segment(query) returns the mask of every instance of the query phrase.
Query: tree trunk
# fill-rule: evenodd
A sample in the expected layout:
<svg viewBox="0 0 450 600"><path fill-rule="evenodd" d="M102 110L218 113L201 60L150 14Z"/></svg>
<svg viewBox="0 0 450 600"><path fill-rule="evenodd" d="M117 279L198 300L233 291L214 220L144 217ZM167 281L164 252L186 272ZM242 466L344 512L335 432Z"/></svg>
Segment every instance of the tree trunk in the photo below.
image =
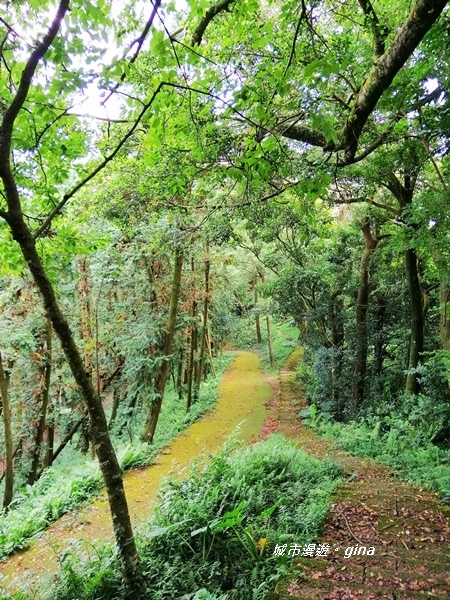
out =
<svg viewBox="0 0 450 600"><path fill-rule="evenodd" d="M165 387L168 377L172 348L175 332L178 300L180 295L182 268L183 264L183 253L181 249L177 248L175 252L175 261L171 293L168 319L167 330L163 351L163 361L157 379L155 389L157 396L157 400L151 403L150 410L144 430L143 436L143 440L149 443L152 442L156 428L164 395Z"/></svg>
<svg viewBox="0 0 450 600"><path fill-rule="evenodd" d="M329 302L329 317L331 333L331 340L332 344L331 353L331 371L332 393L332 400L336 416L339 420L344 417L344 407L342 402L340 393L342 370L343 360L344 330L342 314L343 306L343 300L340 296L342 290L338 289L331 294Z"/></svg>
<svg viewBox="0 0 450 600"><path fill-rule="evenodd" d="M443 349L450 352L450 310L449 306L450 296L450 284L445 281L441 281L440 284L440 328L439 326L441 344Z"/></svg>
<svg viewBox="0 0 450 600"><path fill-rule="evenodd" d="M120 393L116 385L113 389L113 400L111 413L108 425L108 429L111 430L116 418L119 405L120 401Z"/></svg>
<svg viewBox="0 0 450 600"><path fill-rule="evenodd" d="M95 391L90 377L86 372L84 362L68 323L61 310L51 283L43 267L34 239L23 218L18 191L10 169L2 161L1 170L5 193L9 205L8 220L15 241L19 244L25 260L29 267L36 285L42 296L46 312L52 323L53 329L60 340L63 351L86 406L91 424L91 436L99 461L107 492L117 546L122 565L122 571L126 597L135 599L143 596L145 587L141 573L140 562L135 543L123 485L121 470L108 431L106 418L100 399Z"/></svg>
<svg viewBox="0 0 450 600"><path fill-rule="evenodd" d="M355 416L364 398L364 390L367 368L367 325L366 320L369 298L369 276L371 257L379 242L379 239L373 237L371 232L369 218L365 217L362 230L364 235L365 245L364 251L361 260L359 272L360 282L357 295L356 306L356 354L354 370L354 377L352 395L353 400L352 412L352 416Z"/></svg>
<svg viewBox="0 0 450 600"><path fill-rule="evenodd" d="M0 352L0 389L2 404L2 414L4 427L5 445L5 484L3 502L3 508L8 509L13 497L14 476L13 461L13 449L12 436L11 415L11 411L9 402L8 377L3 367L2 357Z"/></svg>
<svg viewBox="0 0 450 600"><path fill-rule="evenodd" d="M143 256L144 264L146 271L150 288L150 307L153 311L157 306L156 282L155 279L155 267L154 262L150 262L145 254Z"/></svg>
<svg viewBox="0 0 450 600"><path fill-rule="evenodd" d="M53 423L47 425L47 448L43 467L46 468L52 466L54 458L54 437L55 431Z"/></svg>
<svg viewBox="0 0 450 600"><path fill-rule="evenodd" d="M46 321L46 349L44 361L44 368L42 394L41 412L35 436L31 465L27 481L28 485L33 485L36 479L42 452L42 444L44 437L44 433L46 425L46 419L50 393L50 385L52 362L52 326L49 318L47 316Z"/></svg>
<svg viewBox="0 0 450 600"><path fill-rule="evenodd" d="M191 314L192 320L192 324L190 330L190 335L189 356L187 374L187 404L186 409L188 412L192 404L193 394L194 368L195 357L196 335L196 326L194 321L196 313L196 302L197 301L193 300L192 305L192 310Z"/></svg>
<svg viewBox="0 0 450 600"><path fill-rule="evenodd" d="M78 274L78 280L77 287L79 302L79 311L81 328L84 350L84 362L86 371L92 379L94 371L94 363L92 357L92 347L93 337L91 321L90 277L88 259L85 257L80 257L77 262ZM81 437L77 447L84 453L87 453L91 442L90 437L90 427L88 422L84 422L81 431ZM95 383L95 388L98 394L98 388L99 382L97 377ZM97 362L97 376L98 374L98 360ZM98 347L96 343L96 354ZM95 456L93 451L93 459Z"/></svg>
<svg viewBox="0 0 450 600"><path fill-rule="evenodd" d="M410 315L411 331L408 364L408 371L406 379L406 391L415 394L419 394L419 382L418 375L415 371L418 367L421 355L424 349L424 325L425 325L423 301L416 253L414 249L407 249L405 255L405 268L410 300Z"/></svg>
<svg viewBox="0 0 450 600"><path fill-rule="evenodd" d="M193 296L191 314L190 340L188 365L187 374L187 402L186 409L188 412L192 404L193 394L194 373L195 363L196 335L197 331L196 324L196 319L197 303L195 297L195 284L194 282ZM191 267L194 276L195 274L195 263L193 257L191 260Z"/></svg>
<svg viewBox="0 0 450 600"><path fill-rule="evenodd" d="M179 351L177 367L177 376L176 387L179 399L180 400L182 399L183 391L183 384L184 362L184 354L183 349L184 348L180 347Z"/></svg>
<svg viewBox="0 0 450 600"><path fill-rule="evenodd" d="M275 364L273 351L271 334L270 319L270 318L267 314L266 319L266 320L268 339L268 343L269 353L270 365L273 370L275 368Z"/></svg>
<svg viewBox="0 0 450 600"><path fill-rule="evenodd" d="M261 330L260 323L260 317L258 313L256 313L255 316L256 331L257 341L259 344L262 340ZM254 298L255 308L257 311L258 299L257 280L257 276L255 276L254 285Z"/></svg>
<svg viewBox="0 0 450 600"><path fill-rule="evenodd" d="M384 336L383 334L385 319L387 304L387 300L384 294L376 294L376 312L375 325L376 329L374 339L374 375L379 376L382 374L384 357Z"/></svg>
<svg viewBox="0 0 450 600"><path fill-rule="evenodd" d="M196 383L197 389L199 389L201 384L201 380L204 368L205 351L206 347L207 339L208 316L209 302L209 285L210 263L208 258L205 262L205 295L204 302L203 315L202 322L203 320L202 337L200 347L200 353L199 366L197 374Z"/></svg>

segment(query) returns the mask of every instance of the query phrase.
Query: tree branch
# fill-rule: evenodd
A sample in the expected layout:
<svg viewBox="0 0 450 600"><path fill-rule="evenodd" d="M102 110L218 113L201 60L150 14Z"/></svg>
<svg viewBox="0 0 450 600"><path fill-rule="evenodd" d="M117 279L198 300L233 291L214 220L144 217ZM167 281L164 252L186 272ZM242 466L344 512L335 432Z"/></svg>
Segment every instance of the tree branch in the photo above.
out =
<svg viewBox="0 0 450 600"><path fill-rule="evenodd" d="M346 121L342 135L342 144L338 145L345 148L345 164L351 164L356 154L360 135L369 117L383 93L391 84L394 78L438 18L449 0L417 0L409 16L397 33L390 48L375 62L368 76L357 95L353 108ZM330 151L338 148L330 146Z"/></svg>
<svg viewBox="0 0 450 600"><path fill-rule="evenodd" d="M370 1L371 0L358 0L366 18L366 20L369 24L371 28L373 36L373 48L374 56L377 58L383 55L385 51L385 40L389 31L385 25L381 25L377 15Z"/></svg>
<svg viewBox="0 0 450 600"><path fill-rule="evenodd" d="M129 61L129 65L133 64L137 59L156 15L159 7L161 3L161 0L156 0L153 2L152 0L153 9L141 35L130 44L130 49L135 45L137 45L136 49L132 57ZM126 78L126 73L127 72L123 71L120 80L114 87L110 92L108 96L102 101L101 105L104 106L109 99L117 90Z"/></svg>
<svg viewBox="0 0 450 600"><path fill-rule="evenodd" d="M283 130L284 131L280 134L284 137L298 141L315 146L321 147L325 147L327 144L325 138L321 132L308 127L297 125L292 125Z"/></svg>
<svg viewBox="0 0 450 600"><path fill-rule="evenodd" d="M67 203L80 189L97 175L109 162L113 160L128 139L130 138L137 128L144 115L153 103L156 97L166 83L161 81L148 103L145 104L132 126L110 154L90 173L73 187L70 191L65 194L60 202L55 207L45 219L40 227L33 233L33 238L36 239L42 235L42 234L51 223L55 216L59 214L63 208Z"/></svg>
<svg viewBox="0 0 450 600"><path fill-rule="evenodd" d="M208 26L215 16L224 11L229 11L230 6L236 1L234 0L220 0L218 3L210 7L206 12L205 16L201 20L194 32L191 41L191 46L200 45L204 34Z"/></svg>
<svg viewBox="0 0 450 600"><path fill-rule="evenodd" d="M27 97L33 76L40 61L45 55L55 38L61 26L62 21L69 7L69 0L61 0L54 19L47 32L42 40L31 54L22 73L20 83L16 94L9 107L4 114L2 125L0 131L0 172L3 168L2 162L9 160L12 131L15 120Z"/></svg>

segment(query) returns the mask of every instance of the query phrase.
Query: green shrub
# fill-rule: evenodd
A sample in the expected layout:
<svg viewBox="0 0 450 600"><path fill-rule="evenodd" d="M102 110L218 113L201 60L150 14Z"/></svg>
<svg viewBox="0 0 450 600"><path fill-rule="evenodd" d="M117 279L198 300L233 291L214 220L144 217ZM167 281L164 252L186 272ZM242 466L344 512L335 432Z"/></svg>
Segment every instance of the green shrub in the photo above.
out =
<svg viewBox="0 0 450 600"><path fill-rule="evenodd" d="M168 481L162 490L160 503L150 524L141 553L151 592L150 597L155 599L186 596L203 588L214 594L220 595L234 590L232 596L237 599L260 598L277 576L284 571L286 561L271 555L275 544L294 542L302 544L310 542L317 537L328 507L327 499L334 487L339 471L336 465L329 461L318 461L303 453L280 436L273 436L266 441L234 454L227 451L214 458L206 472L196 469L188 479L181 481ZM161 571L165 573L164 583L160 577ZM149 539L152 531L159 535Z"/></svg>

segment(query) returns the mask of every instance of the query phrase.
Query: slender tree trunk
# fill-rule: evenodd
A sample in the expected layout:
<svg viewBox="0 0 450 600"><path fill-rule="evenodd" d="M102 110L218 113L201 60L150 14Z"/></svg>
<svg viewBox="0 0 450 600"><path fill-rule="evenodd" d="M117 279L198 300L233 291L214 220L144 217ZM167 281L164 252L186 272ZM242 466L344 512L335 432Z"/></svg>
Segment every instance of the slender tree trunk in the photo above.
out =
<svg viewBox="0 0 450 600"><path fill-rule="evenodd" d="M91 301L89 264L87 257L80 257L77 262L78 274L78 280L77 287L79 302L79 311L81 328L84 350L84 362L86 371L92 379L94 371L94 363L92 357L92 347L93 337L91 321L92 320L91 309ZM88 421L84 421L81 430L81 436L77 447L84 453L87 453L91 442L90 437L90 426ZM98 394L98 380L95 381L95 388ZM94 451L92 456L95 457Z"/></svg>
<svg viewBox="0 0 450 600"><path fill-rule="evenodd" d="M180 347L179 351L177 367L177 376L176 387L179 399L182 400L183 388L183 384L184 362L184 354L183 349L184 348Z"/></svg>
<svg viewBox="0 0 450 600"><path fill-rule="evenodd" d="M275 363L273 351L272 341L271 334L270 318L267 314L266 319L266 320L268 339L268 343L269 353L270 365L273 370L275 367Z"/></svg>
<svg viewBox="0 0 450 600"><path fill-rule="evenodd" d="M439 326L441 345L444 350L450 351L450 284L445 281L440 281L440 291L439 295L440 299L440 321Z"/></svg>
<svg viewBox="0 0 450 600"><path fill-rule="evenodd" d="M9 208L7 220L15 240L20 246L24 258L29 267L36 285L42 296L46 312L52 323L53 329L60 340L63 351L86 406L91 424L91 435L98 457L107 492L117 546L122 564L122 571L126 597L135 599L144 596L144 583L141 574L140 562L135 543L123 485L121 470L108 431L106 418L100 399L96 393L90 377L86 372L84 362L68 323L61 310L51 283L44 269L32 235L24 221L17 188L9 167L0 160L2 177Z"/></svg>
<svg viewBox="0 0 450 600"><path fill-rule="evenodd" d="M47 425L47 448L43 467L45 468L49 467L53 464L54 456L54 437L55 431L53 422Z"/></svg>
<svg viewBox="0 0 450 600"><path fill-rule="evenodd" d="M77 287L79 302L79 309L82 337L84 344L84 361L86 369L89 373L93 373L93 363L90 349L93 338L91 319L90 284L90 277L87 257L82 257L77 260L78 274L78 280Z"/></svg>
<svg viewBox="0 0 450 600"><path fill-rule="evenodd" d="M411 329L407 363L406 391L415 394L419 393L419 382L416 370L419 363L420 357L424 349L424 328L425 320L423 299L416 252L414 248L408 248L405 253L405 271L410 303L410 329ZM412 202L416 177L408 173L405 174L403 185L392 171L389 176L389 181L386 185L397 200L400 207L400 214L411 206ZM413 232L417 225L409 225L410 231Z"/></svg>
<svg viewBox="0 0 450 600"><path fill-rule="evenodd" d="M4 427L5 447L5 459L6 463L5 467L5 484L3 502L3 506L6 510L12 501L13 495L14 478L13 459L12 427L11 424L11 410L9 401L8 378L3 367L2 357L0 352L0 389L2 404L2 414Z"/></svg>
<svg viewBox="0 0 450 600"><path fill-rule="evenodd" d="M343 300L340 296L342 290L338 289L331 294L329 301L329 317L331 333L331 340L332 344L331 353L331 370L332 392L332 401L335 408L337 419L343 419L345 406L344 408L342 401L340 392L343 361L344 331L342 312L343 308Z"/></svg>
<svg viewBox="0 0 450 600"><path fill-rule="evenodd" d="M180 295L182 268L183 264L183 253L181 249L177 248L175 252L175 261L170 301L167 329L163 351L164 356L158 377L157 376L156 387L157 400L151 403L150 410L144 430L143 436L143 440L150 443L152 442L156 428L164 395L165 387L168 377L172 348L175 332L178 300Z"/></svg>
<svg viewBox="0 0 450 600"><path fill-rule="evenodd" d="M108 429L111 430L116 418L121 396L119 391L116 386L113 389L113 400L111 413L108 425Z"/></svg>
<svg viewBox="0 0 450 600"><path fill-rule="evenodd" d="M410 300L410 314L411 332L408 363L408 371L406 381L406 391L415 394L419 394L419 382L418 375L415 371L418 367L421 355L424 350L424 326L425 324L423 300L416 253L414 249L407 249L405 255L405 268Z"/></svg>
<svg viewBox="0 0 450 600"><path fill-rule="evenodd" d="M207 341L208 325L209 294L209 285L210 263L208 258L205 262L205 294L203 311L203 315L202 322L203 320L202 337L200 347L200 353L199 366L196 381L196 385L199 390L201 384L201 380L204 368L204 362L206 345Z"/></svg>
<svg viewBox="0 0 450 600"><path fill-rule="evenodd" d="M195 279L194 284L192 304L191 315L190 339L189 354L187 374L187 402L186 409L188 412L192 404L193 396L193 389L195 366L196 332L197 334L196 321L197 303L195 297ZM193 258L191 258L191 269L194 276L195 276L195 263Z"/></svg>
<svg viewBox="0 0 450 600"><path fill-rule="evenodd" d="M193 395L193 391L195 360L196 332L196 326L194 321L196 313L196 306L197 304L195 300L193 300L192 305L191 318L192 316L192 324L190 330L190 337L189 356L187 374L187 410L188 412L192 404Z"/></svg>
<svg viewBox="0 0 450 600"><path fill-rule="evenodd" d="M364 235L365 245L364 251L361 260L359 273L360 281L357 295L356 306L356 356L354 370L353 392L352 393L353 399L352 416L355 416L364 398L364 390L367 368L367 325L366 321L369 298L369 273L372 254L380 241L373 237L371 232L369 218L365 217L362 230Z"/></svg>
<svg viewBox="0 0 450 600"><path fill-rule="evenodd" d="M209 357L210 362L211 372L214 378L216 377L216 373L214 364L212 351L211 347L212 347L211 339L209 331L207 331L207 337L206 341ZM222 349L221 352L222 354Z"/></svg>
<svg viewBox="0 0 450 600"><path fill-rule="evenodd" d="M36 479L42 452L42 444L44 437L44 433L46 425L46 418L50 395L50 384L52 364L52 326L49 318L47 316L46 321L46 349L44 361L44 368L42 393L41 412L36 432L30 470L27 481L28 485L33 485Z"/></svg>
<svg viewBox="0 0 450 600"><path fill-rule="evenodd" d="M382 374L384 357L384 334L383 336L385 318L387 305L387 300L384 294L377 293L376 298L376 312L375 325L376 329L374 339L374 375L379 376Z"/></svg>
<svg viewBox="0 0 450 600"><path fill-rule="evenodd" d="M13 461L16 456L16 455L20 455L22 447L23 442L23 438L20 438L12 454ZM1 484L6 475L6 469L0 476L0 482ZM14 468L14 463L13 466Z"/></svg>
<svg viewBox="0 0 450 600"><path fill-rule="evenodd" d="M260 323L260 317L258 313L256 313L255 316L256 334L257 338L257 342L260 343L262 340L261 330ZM257 276L255 276L254 285L254 300L255 308L257 311L258 299L257 280Z"/></svg>

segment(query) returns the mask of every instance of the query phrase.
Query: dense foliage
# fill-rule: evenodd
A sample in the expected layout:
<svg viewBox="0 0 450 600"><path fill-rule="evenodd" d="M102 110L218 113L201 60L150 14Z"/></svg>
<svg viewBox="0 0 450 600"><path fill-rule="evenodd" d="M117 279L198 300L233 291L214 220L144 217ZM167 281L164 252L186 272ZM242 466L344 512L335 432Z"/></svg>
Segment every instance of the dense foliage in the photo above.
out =
<svg viewBox="0 0 450 600"><path fill-rule="evenodd" d="M3 507L8 510L24 485L33 486L48 467L68 456L68 443L97 457L109 497L126 596L135 600L144 594L142 571L130 521L117 453L126 438L152 443L162 425L158 420L170 381L188 413L194 411L205 379L214 375L214 357L231 341L263 347L274 370L277 350L273 327L275 321L293 322L307 351L301 374L308 398L325 421L345 423L364 419L377 432L379 447L400 436L412 448L445 448L450 444L449 191L449 12L446 0L355 0L312 2L292 0L190 0L184 4L155 1L151 7L133 2L34 1L5 3L0 9L0 277L0 374Z"/></svg>

